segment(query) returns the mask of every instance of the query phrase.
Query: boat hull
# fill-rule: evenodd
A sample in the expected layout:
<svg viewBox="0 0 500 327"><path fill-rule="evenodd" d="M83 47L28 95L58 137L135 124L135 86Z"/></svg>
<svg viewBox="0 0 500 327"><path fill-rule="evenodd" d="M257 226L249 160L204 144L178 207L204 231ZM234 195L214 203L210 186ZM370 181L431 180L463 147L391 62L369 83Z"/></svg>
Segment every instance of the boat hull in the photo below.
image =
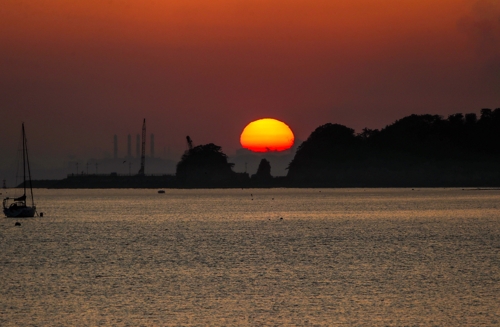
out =
<svg viewBox="0 0 500 327"><path fill-rule="evenodd" d="M12 208L11 207L2 209L7 218L30 218L35 216L36 211L36 207L35 206L29 207L31 206L26 206L22 207Z"/></svg>

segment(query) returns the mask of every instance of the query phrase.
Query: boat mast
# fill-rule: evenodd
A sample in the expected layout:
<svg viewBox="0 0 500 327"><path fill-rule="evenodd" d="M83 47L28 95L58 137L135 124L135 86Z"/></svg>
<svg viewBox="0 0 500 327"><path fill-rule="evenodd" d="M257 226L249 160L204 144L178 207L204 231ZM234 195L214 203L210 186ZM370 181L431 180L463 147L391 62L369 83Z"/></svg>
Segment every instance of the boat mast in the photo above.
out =
<svg viewBox="0 0 500 327"><path fill-rule="evenodd" d="M26 195L26 169L25 148L26 144L25 140L25 136L24 121L22 124L22 147L23 165L23 180L24 194L23 192L24 198Z"/></svg>
<svg viewBox="0 0 500 327"><path fill-rule="evenodd" d="M142 133L142 146L141 161L141 165L138 175L144 175L145 173L145 149L146 131L146 123L144 118L143 122Z"/></svg>
<svg viewBox="0 0 500 327"><path fill-rule="evenodd" d="M30 167L29 160L27 143L26 136L25 137L24 123L22 124L23 132L23 148L25 149L26 161L27 165L29 182L31 199L32 202L31 203L32 207L34 205L34 201L32 187L32 183ZM24 184L26 184L26 177L25 179ZM25 195L26 193L26 185L25 186ZM24 153L23 156L24 158Z"/></svg>

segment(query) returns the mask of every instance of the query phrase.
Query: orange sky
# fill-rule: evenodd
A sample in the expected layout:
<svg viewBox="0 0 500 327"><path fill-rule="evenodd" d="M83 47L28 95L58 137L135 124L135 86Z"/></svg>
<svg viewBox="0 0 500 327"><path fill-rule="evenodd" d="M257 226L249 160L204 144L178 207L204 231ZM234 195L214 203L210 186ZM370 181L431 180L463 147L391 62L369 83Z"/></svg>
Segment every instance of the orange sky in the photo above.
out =
<svg viewBox="0 0 500 327"><path fill-rule="evenodd" d="M380 128L410 113L435 113L443 115L459 112L477 112L484 107L500 108L500 2L493 0L324 0L310 1L294 0L184 1L150 0L71 1L63 0L4 0L0 12L0 101L1 119L20 122L0 129L0 139L13 141L0 146L2 153L12 151L10 143L17 143L17 124L24 120L32 134L39 135L35 148L53 158L102 156L112 152L112 136L117 133L124 142L128 133L137 134L143 118L148 119L148 130L156 134L158 154L165 145L180 153L184 148L185 135L190 135L196 144L217 143L229 154L239 148L239 134L250 121L264 117L272 117L288 123L298 140L303 140L318 126L328 122L344 124L359 130L364 127Z"/></svg>
<svg viewBox="0 0 500 327"><path fill-rule="evenodd" d="M3 39L22 51L37 48L48 51L47 46L64 45L77 48L107 45L111 47L122 44L127 46L184 46L188 47L213 46L224 46L228 44L262 44L300 47L309 46L320 50L334 46L333 39L343 45L384 46L397 40L401 41L414 37L421 38L423 32L432 33L431 38L447 37L455 28L457 18L469 14L471 0L441 0L437 1L413 0L402 1L398 0L318 1L296 1L290 0L272 1L164 1L112 1L88 0L84 1L48 0L29 1L7 0L0 25L4 32Z"/></svg>

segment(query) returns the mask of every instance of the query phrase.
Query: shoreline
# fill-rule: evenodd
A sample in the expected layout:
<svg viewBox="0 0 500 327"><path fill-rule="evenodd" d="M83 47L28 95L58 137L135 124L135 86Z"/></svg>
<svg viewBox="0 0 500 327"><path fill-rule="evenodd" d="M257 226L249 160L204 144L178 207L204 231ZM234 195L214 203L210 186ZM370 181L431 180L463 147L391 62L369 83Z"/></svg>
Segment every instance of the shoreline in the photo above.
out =
<svg viewBox="0 0 500 327"><path fill-rule="evenodd" d="M263 183L252 181L241 183L234 182L213 184L203 183L187 185L178 185L172 175L167 178L158 178L162 176L147 176L135 179L133 175L132 178L117 179L88 180L80 178L76 179L46 180L32 180L32 188L51 189L239 189L269 189L273 188L304 189L310 188L325 189L329 188L342 189L353 188L357 189L362 188L370 189L381 188L398 188L402 189L413 188L448 188L461 189L465 191L500 191L500 184L491 184L487 185L473 184L472 182L461 184L450 183L434 184L419 183L418 185L400 183L396 184L384 183L379 185L370 183L364 185L361 183L343 184L324 184L320 185L312 183L305 183L301 185L295 184L291 185L283 178L279 178L279 181L275 182L274 181ZM15 187L5 189L10 189L23 188L23 182Z"/></svg>

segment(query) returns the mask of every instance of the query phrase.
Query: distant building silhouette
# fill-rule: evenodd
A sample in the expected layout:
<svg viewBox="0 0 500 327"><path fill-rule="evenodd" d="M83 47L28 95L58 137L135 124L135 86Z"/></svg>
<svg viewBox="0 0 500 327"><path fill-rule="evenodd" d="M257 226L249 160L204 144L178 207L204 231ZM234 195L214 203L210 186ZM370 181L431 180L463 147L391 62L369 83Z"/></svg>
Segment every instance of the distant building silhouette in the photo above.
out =
<svg viewBox="0 0 500 327"><path fill-rule="evenodd" d="M141 166L139 172L138 170L138 175L143 176L145 175L145 161L146 133L146 122L144 117L141 137Z"/></svg>
<svg viewBox="0 0 500 327"><path fill-rule="evenodd" d="M141 135L137 134L136 139L136 158L140 158L140 136Z"/></svg>
<svg viewBox="0 0 500 327"><path fill-rule="evenodd" d="M154 158L155 154L154 149L155 146L154 141L154 134L151 134L150 143L150 152L151 158Z"/></svg>
<svg viewBox="0 0 500 327"><path fill-rule="evenodd" d="M132 147L131 134L128 134L128 139L127 156L128 158L132 157L131 152Z"/></svg>
<svg viewBox="0 0 500 327"><path fill-rule="evenodd" d="M116 133L114 136L114 159L117 159L118 157L118 139Z"/></svg>

